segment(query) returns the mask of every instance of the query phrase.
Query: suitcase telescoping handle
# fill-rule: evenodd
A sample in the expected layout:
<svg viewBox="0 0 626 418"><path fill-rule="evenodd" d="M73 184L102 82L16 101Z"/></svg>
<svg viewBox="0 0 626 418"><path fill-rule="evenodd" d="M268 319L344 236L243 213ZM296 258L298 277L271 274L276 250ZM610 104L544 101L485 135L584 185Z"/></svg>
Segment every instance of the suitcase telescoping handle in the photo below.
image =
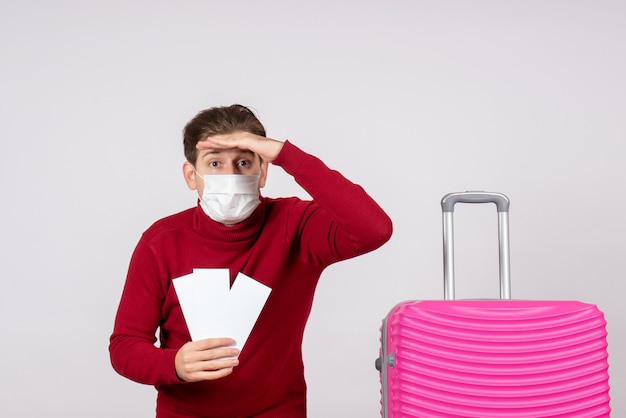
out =
<svg viewBox="0 0 626 418"><path fill-rule="evenodd" d="M456 203L495 203L498 214L499 252L500 299L511 299L510 256L509 233L509 217L508 219L510 201L506 196L500 193L477 191L451 193L444 196L441 202L443 213L444 270L444 300L455 299L454 241L454 232L453 219L454 207Z"/></svg>

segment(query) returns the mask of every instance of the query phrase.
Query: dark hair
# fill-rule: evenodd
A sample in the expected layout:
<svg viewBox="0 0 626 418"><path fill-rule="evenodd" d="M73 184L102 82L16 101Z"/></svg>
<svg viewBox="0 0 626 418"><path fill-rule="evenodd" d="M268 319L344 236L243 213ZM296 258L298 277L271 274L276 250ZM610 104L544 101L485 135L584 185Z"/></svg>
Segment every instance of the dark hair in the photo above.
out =
<svg viewBox="0 0 626 418"><path fill-rule="evenodd" d="M264 127L252 111L246 107L238 104L234 104L230 106L220 107L215 107L200 111L193 119L188 122L183 131L184 154L188 162L195 165L197 156L196 144L208 136L218 134L227 134L238 131L243 131L262 136L267 136Z"/></svg>

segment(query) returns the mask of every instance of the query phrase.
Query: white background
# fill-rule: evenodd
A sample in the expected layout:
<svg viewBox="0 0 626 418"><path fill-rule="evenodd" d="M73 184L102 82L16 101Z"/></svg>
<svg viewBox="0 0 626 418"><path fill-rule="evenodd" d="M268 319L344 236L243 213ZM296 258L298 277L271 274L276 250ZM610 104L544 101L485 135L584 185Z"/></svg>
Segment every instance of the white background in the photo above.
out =
<svg viewBox="0 0 626 418"><path fill-rule="evenodd" d="M434 299L442 297L442 271L440 198L447 192L475 189L503 192L510 197L513 297L523 299L578 299L599 305L608 321L613 417L626 416L626 330L624 268L626 217L624 140L626 135L626 2L617 0L463 1L291 1L0 1L0 265L2 269L0 297L0 367L4 389L0 393L1 417L153 417L155 389L120 378L109 365L108 342L131 251L142 233L154 220L194 205L197 197L183 184L181 128L199 109L238 102L255 108L270 137L291 140L366 188L393 218L395 230L391 241L378 251L330 267L322 277L304 342L310 417L379 417L379 376L374 368L381 321L394 304L407 299ZM457 207L458 297L493 297L497 296L496 217L492 205ZM279 168L273 167L264 195L305 195Z"/></svg>

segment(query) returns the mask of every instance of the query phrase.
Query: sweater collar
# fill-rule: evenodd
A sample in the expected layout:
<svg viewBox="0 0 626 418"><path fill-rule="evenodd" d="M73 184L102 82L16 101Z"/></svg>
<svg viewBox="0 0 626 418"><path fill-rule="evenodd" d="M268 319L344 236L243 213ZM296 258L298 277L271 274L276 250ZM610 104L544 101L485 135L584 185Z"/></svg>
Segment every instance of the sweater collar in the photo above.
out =
<svg viewBox="0 0 626 418"><path fill-rule="evenodd" d="M195 210L194 217L194 228L202 235L211 240L218 241L223 245L240 245L249 242L254 242L259 235L265 221L266 206L267 206L265 199L261 197L261 203L248 218L241 222L231 226L227 226L215 221L205 214L200 204L200 200L198 200Z"/></svg>

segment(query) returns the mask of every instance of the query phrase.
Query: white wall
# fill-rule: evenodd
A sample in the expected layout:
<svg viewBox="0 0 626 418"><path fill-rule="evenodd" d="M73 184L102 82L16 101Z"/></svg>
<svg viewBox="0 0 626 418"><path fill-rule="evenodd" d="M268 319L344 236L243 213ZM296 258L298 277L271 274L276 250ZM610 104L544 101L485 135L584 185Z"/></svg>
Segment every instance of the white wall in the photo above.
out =
<svg viewBox="0 0 626 418"><path fill-rule="evenodd" d="M512 274L514 298L579 299L598 304L608 320L613 417L626 416L626 318L623 313L626 216L624 149L626 130L626 2L616 0L466 1L319 1L301 5L291 1L114 1L12 2L0 1L0 192L1 339L0 362L4 390L0 392L0 416L152 417L155 390L126 380L112 372L106 347L130 254L142 231L158 218L195 204L195 195L186 188L181 175L181 127L200 109L237 102L256 108L271 137L288 138L366 188L392 216L396 228L392 241L376 252L328 268L319 288L304 344L311 417L379 417L379 381L373 363L377 355L380 320L400 300L441 298L441 222L439 200L446 192L475 189L505 192L511 199ZM457 209L459 297L490 297L496 295L495 211L465 206ZM301 194L300 190L277 168L272 169L266 196Z"/></svg>

